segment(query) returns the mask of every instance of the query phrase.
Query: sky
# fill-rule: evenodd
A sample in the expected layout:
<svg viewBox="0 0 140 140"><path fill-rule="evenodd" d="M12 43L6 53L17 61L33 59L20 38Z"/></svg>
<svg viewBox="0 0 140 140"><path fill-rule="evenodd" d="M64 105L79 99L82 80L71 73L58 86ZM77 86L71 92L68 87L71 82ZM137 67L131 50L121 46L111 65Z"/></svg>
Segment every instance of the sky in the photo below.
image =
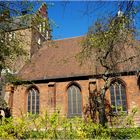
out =
<svg viewBox="0 0 140 140"><path fill-rule="evenodd" d="M36 2L38 1L32 1L34 4L35 5L34 9L36 12L42 2L46 2L48 6L48 15L51 23L52 29L52 35L53 39L61 39L79 36L83 36L84 35L88 32L88 28L98 19L103 19L101 18L106 17L109 15L115 15L119 9L118 2L122 1L123 0L114 1L112 0L108 1L104 0L92 1L73 1L69 0L65 1L51 1L45 0L47 1L42 1ZM139 14L139 18L136 18L137 20L134 21L135 26L136 24L137 29L140 29L140 25L139 22L140 16ZM15 3L20 2L15 0L14 6L17 8L21 9L20 6L16 5ZM138 2L140 6L140 1L138 1Z"/></svg>
<svg viewBox="0 0 140 140"><path fill-rule="evenodd" d="M49 3L48 1L48 5L52 5L53 6L49 6L48 11L49 17L53 26L53 30L52 34L54 39L60 39L72 37L85 35L87 33L88 29L92 24L92 23L96 21L96 19L100 17L100 18L104 15L118 8L117 6L113 5L115 7L111 7L111 2L105 2L101 3L92 1L93 2L79 1L73 1L66 3L68 2L62 2L58 1L60 2L53 2ZM105 7L108 3L107 9L105 8L104 8L103 4L105 4Z"/></svg>
<svg viewBox="0 0 140 140"><path fill-rule="evenodd" d="M114 1L68 1L70 2L62 1L54 1L48 2L49 1L45 2L48 4L48 14L51 21L53 30L52 35L53 35L53 39L60 39L73 37L85 35L87 33L88 29L98 18L102 18L107 16L110 15L115 15L118 10L118 2ZM140 25L138 20L135 20L135 22L134 24L138 27L136 28L140 29Z"/></svg>

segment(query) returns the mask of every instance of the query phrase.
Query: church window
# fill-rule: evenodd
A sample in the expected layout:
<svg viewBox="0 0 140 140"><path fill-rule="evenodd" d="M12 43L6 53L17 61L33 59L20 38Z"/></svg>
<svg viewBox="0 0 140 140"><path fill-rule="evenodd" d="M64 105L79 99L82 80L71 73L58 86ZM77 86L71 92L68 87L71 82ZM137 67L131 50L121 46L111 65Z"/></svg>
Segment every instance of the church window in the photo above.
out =
<svg viewBox="0 0 140 140"><path fill-rule="evenodd" d="M127 111L127 106L126 95L126 91L125 86L120 80L117 80L113 81L110 87L110 93L111 103L113 110L113 112L117 112L116 113L119 111Z"/></svg>
<svg viewBox="0 0 140 140"><path fill-rule="evenodd" d="M68 89L67 91L68 101L68 117L81 116L82 114L82 97L81 92L79 87L75 85L71 85Z"/></svg>
<svg viewBox="0 0 140 140"><path fill-rule="evenodd" d="M38 114L39 112L39 91L35 88L33 87L29 89L28 92L28 112L34 114Z"/></svg>

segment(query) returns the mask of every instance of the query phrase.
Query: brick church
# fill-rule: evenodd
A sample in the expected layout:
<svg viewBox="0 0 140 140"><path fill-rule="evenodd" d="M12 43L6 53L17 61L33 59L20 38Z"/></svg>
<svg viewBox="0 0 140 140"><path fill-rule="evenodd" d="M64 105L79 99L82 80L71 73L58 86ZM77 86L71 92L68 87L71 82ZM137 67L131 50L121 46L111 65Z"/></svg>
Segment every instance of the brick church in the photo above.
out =
<svg viewBox="0 0 140 140"><path fill-rule="evenodd" d="M41 43L41 47L37 47L36 45L31 45L30 49L31 53L30 61L25 64L18 73L18 77L22 80L24 84L19 84L15 86L9 87L6 88L7 101L12 111L12 116L20 116L21 112L24 113L30 112L34 114L39 113L46 111L50 113L60 110L61 115L70 117L77 116L83 116L83 110L88 102L89 94L92 90L92 86L96 87L97 91L103 86L104 82L101 77L102 73L102 67L94 68L94 63L87 62L83 65L80 65L76 57L80 50L81 41L85 38L84 36L78 37L69 38L60 40L50 40L51 37L47 36L47 40L43 40ZM140 85L139 72L137 67L131 66L131 68L128 72L127 68L120 70L116 73L117 77L114 78L114 76L110 77L111 81L111 85L106 94L106 98L109 100L110 104L114 106L114 111L117 112L117 107L118 105L122 107L124 112L125 111L129 114L135 106L138 110L137 114L135 118L136 123L140 123ZM134 45L136 46L140 46L140 42L136 41ZM34 33L31 33L31 38L33 37ZM90 68L92 64L93 69ZM46 33L49 34L50 30ZM38 43L40 44L40 40Z"/></svg>

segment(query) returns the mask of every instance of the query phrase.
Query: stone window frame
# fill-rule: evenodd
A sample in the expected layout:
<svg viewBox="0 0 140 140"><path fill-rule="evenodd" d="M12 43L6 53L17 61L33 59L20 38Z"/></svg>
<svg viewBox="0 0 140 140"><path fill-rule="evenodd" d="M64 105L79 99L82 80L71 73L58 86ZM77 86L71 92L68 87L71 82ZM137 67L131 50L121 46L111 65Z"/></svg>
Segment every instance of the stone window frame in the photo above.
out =
<svg viewBox="0 0 140 140"><path fill-rule="evenodd" d="M30 86L27 90L27 112L30 113L35 114L39 114L40 106L40 93L37 87L35 86ZM33 107L33 102L34 102L34 106ZM30 102L29 100L30 97ZM33 95L34 92L34 96ZM34 101L33 100L34 97Z"/></svg>
<svg viewBox="0 0 140 140"><path fill-rule="evenodd" d="M112 109L114 113L118 113L119 111L128 112L127 98L126 89L126 85L124 81L118 78L117 79L113 79L111 82L109 90L110 92L110 101L112 108ZM121 105L116 105L119 103ZM119 95L119 96L116 95L120 94Z"/></svg>
<svg viewBox="0 0 140 140"><path fill-rule="evenodd" d="M81 88L79 84L75 82L70 83L67 87L66 94L67 92L67 117L77 117L75 116L81 117L82 115L82 103L83 101L82 96L82 92ZM68 96L69 92L68 94L70 88L74 88L73 87L77 89L78 91L79 89L79 93L76 93L76 100L74 104L74 102L70 103L70 104L69 106L69 94ZM74 105L75 103L77 107L76 108L76 112L71 111L73 112L71 114L69 111L70 106L71 105L73 106L71 107L73 111L74 109L73 103ZM79 97L81 98L78 105L77 101L78 99L78 98L77 94L81 95ZM72 96L71 99L73 99ZM80 105L80 109L79 107Z"/></svg>

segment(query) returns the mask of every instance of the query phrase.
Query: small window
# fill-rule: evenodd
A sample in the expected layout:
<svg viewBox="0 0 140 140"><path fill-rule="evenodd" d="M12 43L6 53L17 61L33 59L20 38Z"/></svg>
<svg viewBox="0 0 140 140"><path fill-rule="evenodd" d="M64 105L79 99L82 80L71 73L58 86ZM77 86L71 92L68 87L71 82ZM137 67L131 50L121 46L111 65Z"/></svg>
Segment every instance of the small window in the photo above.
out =
<svg viewBox="0 0 140 140"><path fill-rule="evenodd" d="M39 23L38 28L38 29L41 34L42 29L42 25L40 24Z"/></svg>
<svg viewBox="0 0 140 140"><path fill-rule="evenodd" d="M68 97L68 117L81 116L82 114L82 98L81 93L79 87L78 87L74 85L73 85L69 87L67 91Z"/></svg>
<svg viewBox="0 0 140 140"><path fill-rule="evenodd" d="M46 27L46 22L44 20L42 28L43 26L42 31L44 33L45 33Z"/></svg>
<svg viewBox="0 0 140 140"><path fill-rule="evenodd" d="M34 114L39 114L39 93L37 89L35 88L30 88L28 91L28 112Z"/></svg>
<svg viewBox="0 0 140 140"><path fill-rule="evenodd" d="M126 95L126 91L125 86L120 80L117 80L113 81L110 87L110 93L111 103L113 110L113 112L117 112L116 113L119 111L127 111L127 106Z"/></svg>
<svg viewBox="0 0 140 140"><path fill-rule="evenodd" d="M50 31L46 30L46 37L44 38L49 39L49 32Z"/></svg>
<svg viewBox="0 0 140 140"><path fill-rule="evenodd" d="M41 40L42 39L38 38L38 42L37 42L40 46L41 44Z"/></svg>

